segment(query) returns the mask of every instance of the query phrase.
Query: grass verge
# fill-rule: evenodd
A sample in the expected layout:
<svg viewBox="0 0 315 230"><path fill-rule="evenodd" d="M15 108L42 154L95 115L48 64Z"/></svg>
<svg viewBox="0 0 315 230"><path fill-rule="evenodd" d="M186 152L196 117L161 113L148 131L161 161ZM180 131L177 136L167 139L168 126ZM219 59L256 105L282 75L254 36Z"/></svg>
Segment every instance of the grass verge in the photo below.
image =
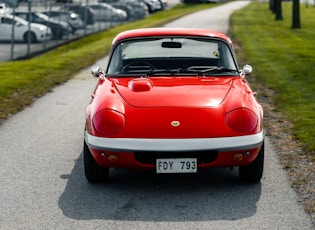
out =
<svg viewBox="0 0 315 230"><path fill-rule="evenodd" d="M314 75L315 71L315 45L314 41L315 33L314 27L315 21L315 8L301 5L301 29L291 29L291 24L292 2L282 2L284 21L276 21L275 16L268 8L268 3L263 3L255 2L244 9L235 13L232 18L232 24L231 36L239 43L242 48L242 53L239 53L240 60L248 62L253 66L256 80L263 85L273 90L273 97L277 110L284 114L293 124L294 135L312 157L312 160L315 161L315 79Z"/></svg>
<svg viewBox="0 0 315 230"><path fill-rule="evenodd" d="M50 91L52 87L65 82L82 69L93 64L95 61L109 53L112 40L118 33L129 29L151 27L157 27L183 16L200 10L216 6L218 4L179 4L174 8L156 13L145 19L134 22L121 25L108 30L85 37L81 39L62 46L52 51L28 60L0 63L0 121L7 119L10 115L18 112L27 106L31 105L36 98L41 96Z"/></svg>
<svg viewBox="0 0 315 230"><path fill-rule="evenodd" d="M264 120L267 132L282 164L288 173L292 186L302 200L305 211L309 213L314 225L315 223L315 128L315 80L314 76L315 46L314 40L315 32L313 28L315 23L315 7L306 7L302 4L300 8L302 29L291 29L291 22L292 2L282 2L284 21L275 21L275 15L268 10L268 3L255 2L246 8L235 13L232 17L231 35L234 41L239 59L244 63L250 63L254 69L253 76L249 80L258 92L259 101L263 104L265 115Z"/></svg>

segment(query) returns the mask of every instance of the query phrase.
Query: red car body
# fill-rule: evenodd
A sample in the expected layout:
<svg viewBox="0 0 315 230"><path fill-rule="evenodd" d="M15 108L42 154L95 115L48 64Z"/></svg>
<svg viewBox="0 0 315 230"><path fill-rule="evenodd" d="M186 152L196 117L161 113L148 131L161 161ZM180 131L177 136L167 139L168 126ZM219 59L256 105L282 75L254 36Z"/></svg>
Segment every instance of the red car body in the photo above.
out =
<svg viewBox="0 0 315 230"><path fill-rule="evenodd" d="M263 174L264 153L263 110L245 78L251 71L251 67L247 65L241 71L238 67L231 40L225 35L215 31L203 29L184 29L153 28L128 31L119 34L113 41L106 73L96 67L92 73L99 78L91 100L86 109L86 127L84 145L84 162L86 179L91 182L107 181L109 167L118 168L149 169L161 173L197 172L199 168L220 167L239 167L241 180L248 182L259 182ZM173 164L178 166L176 170L172 169Z"/></svg>

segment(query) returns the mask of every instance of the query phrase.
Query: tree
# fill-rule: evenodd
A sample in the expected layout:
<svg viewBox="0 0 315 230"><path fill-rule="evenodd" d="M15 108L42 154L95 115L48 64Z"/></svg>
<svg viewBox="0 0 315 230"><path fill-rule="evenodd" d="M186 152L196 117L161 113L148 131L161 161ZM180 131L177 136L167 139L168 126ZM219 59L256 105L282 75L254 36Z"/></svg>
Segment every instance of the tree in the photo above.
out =
<svg viewBox="0 0 315 230"><path fill-rule="evenodd" d="M273 12L271 13L275 13L274 1L276 0L269 0L269 10L270 10Z"/></svg>
<svg viewBox="0 0 315 230"><path fill-rule="evenodd" d="M300 1L298 0L293 0L292 9L292 29L294 29L301 28L300 17Z"/></svg>
<svg viewBox="0 0 315 230"><path fill-rule="evenodd" d="M276 15L275 20L283 20L282 11L282 0L274 0L275 13Z"/></svg>

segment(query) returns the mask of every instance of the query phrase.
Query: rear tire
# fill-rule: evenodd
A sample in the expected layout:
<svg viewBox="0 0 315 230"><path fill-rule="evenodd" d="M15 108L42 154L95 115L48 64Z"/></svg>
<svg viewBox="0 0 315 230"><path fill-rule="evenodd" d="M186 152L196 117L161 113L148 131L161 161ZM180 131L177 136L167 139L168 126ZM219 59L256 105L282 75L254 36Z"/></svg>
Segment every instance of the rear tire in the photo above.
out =
<svg viewBox="0 0 315 230"><path fill-rule="evenodd" d="M242 182L251 183L258 183L261 179L263 174L264 162L264 142L263 144L256 159L250 164L246 166L240 166L239 169L239 175Z"/></svg>
<svg viewBox="0 0 315 230"><path fill-rule="evenodd" d="M84 146L83 150L84 158L84 164L85 176L88 181L92 183L98 183L107 181L109 176L109 168L107 167L103 167L97 164L94 159L87 145L84 140Z"/></svg>
<svg viewBox="0 0 315 230"><path fill-rule="evenodd" d="M30 39L31 44L32 43L36 43L37 41L36 35L35 33L31 31L32 32L26 32L23 37L24 40L27 44Z"/></svg>

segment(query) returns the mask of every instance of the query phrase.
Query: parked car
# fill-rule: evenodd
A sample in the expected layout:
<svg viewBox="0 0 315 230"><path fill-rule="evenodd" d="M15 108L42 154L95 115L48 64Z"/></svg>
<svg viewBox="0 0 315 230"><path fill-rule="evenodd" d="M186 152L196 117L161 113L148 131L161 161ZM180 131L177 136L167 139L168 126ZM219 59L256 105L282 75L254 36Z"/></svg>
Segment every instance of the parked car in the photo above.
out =
<svg viewBox="0 0 315 230"><path fill-rule="evenodd" d="M157 11L162 10L162 6L159 0L139 0L137 1L142 2L147 5L149 12L149 13L153 13Z"/></svg>
<svg viewBox="0 0 315 230"><path fill-rule="evenodd" d="M66 5L61 7L61 10L64 10L73 11L79 15L85 24L86 25L92 25L94 24L96 20L95 19L95 13L93 9L89 6L82 4L69 4L71 5Z"/></svg>
<svg viewBox="0 0 315 230"><path fill-rule="evenodd" d="M117 9L124 10L122 11L126 12L127 17L126 20L133 20L131 19L135 18L135 14L132 7L128 5L121 3L108 3L112 6Z"/></svg>
<svg viewBox="0 0 315 230"><path fill-rule="evenodd" d="M95 17L96 21L122 21L127 20L127 13L124 11L117 9L110 5L105 3L88 3L88 6L92 8L93 9L95 13Z"/></svg>
<svg viewBox="0 0 315 230"><path fill-rule="evenodd" d="M122 8L125 7L131 7L132 10L128 12L127 11L128 17L128 18L132 20L133 19L135 20L144 18L149 14L149 10L147 6L147 5L142 2L138 2L137 0L120 0L122 1L114 0L99 0L97 1L107 3L109 4L116 8L124 9Z"/></svg>
<svg viewBox="0 0 315 230"><path fill-rule="evenodd" d="M72 33L75 33L76 30L84 28L84 23L78 14L73 11L67 11L49 10L51 11L47 11L41 12L44 14L53 19L57 21L62 21L67 23L70 25Z"/></svg>
<svg viewBox="0 0 315 230"><path fill-rule="evenodd" d="M30 23L30 31L29 28L29 22L26 21L21 18L17 17L18 16L13 17L13 15L8 15L4 16L0 16L0 40L6 41L10 41L13 39L16 41L22 41L26 42L30 41L31 43L40 42L51 39L52 35L51 29L48 27L44 25L34 23ZM13 38L12 30L13 24L14 26L14 36Z"/></svg>
<svg viewBox="0 0 315 230"><path fill-rule="evenodd" d="M45 25L51 28L52 34L54 39L60 39L64 36L69 35L67 34L71 33L71 28L67 23L60 21L59 22L50 18L46 15L42 13L38 12L27 12L17 11L19 12L15 12L15 15L20 17L27 21L28 21L32 23L36 23L40 24Z"/></svg>
<svg viewBox="0 0 315 230"><path fill-rule="evenodd" d="M142 2L138 2L137 0L124 0L121 2L127 5L132 7L134 12L135 18L136 19L140 19L144 18L149 15L149 10L147 6L147 5Z"/></svg>
<svg viewBox="0 0 315 230"><path fill-rule="evenodd" d="M112 7L116 10L115 11L114 21L124 21L128 20L128 15L126 11L122 9L118 8L116 8Z"/></svg>
<svg viewBox="0 0 315 230"><path fill-rule="evenodd" d="M161 8L162 10L166 8L168 5L168 1L166 0L159 0L160 4L161 4Z"/></svg>
<svg viewBox="0 0 315 230"><path fill-rule="evenodd" d="M4 3L0 3L0 15L2 16L6 15L11 14L13 10L11 10L13 9L9 7Z"/></svg>
<svg viewBox="0 0 315 230"><path fill-rule="evenodd" d="M151 28L127 31L119 34L113 41L108 63L105 73L100 67L93 67L92 74L99 79L86 110L86 127L83 152L85 175L89 182L103 182L109 178L109 168L124 168L152 170L158 174L169 173L196 173L203 168L222 167L238 167L240 179L245 182L258 183L263 175L264 152L263 108L258 102L245 77L251 73L252 69L248 64L239 69L231 41L226 35L216 31L205 29L169 28Z"/></svg>

